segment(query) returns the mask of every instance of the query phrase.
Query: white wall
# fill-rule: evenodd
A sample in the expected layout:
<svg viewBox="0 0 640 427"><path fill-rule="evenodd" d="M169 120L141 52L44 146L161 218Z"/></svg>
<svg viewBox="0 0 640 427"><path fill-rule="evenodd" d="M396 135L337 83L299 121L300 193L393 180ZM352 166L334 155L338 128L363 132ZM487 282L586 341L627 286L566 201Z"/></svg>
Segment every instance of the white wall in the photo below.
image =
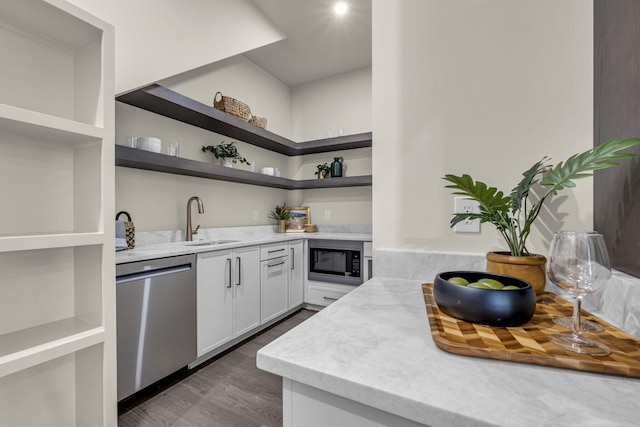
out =
<svg viewBox="0 0 640 427"><path fill-rule="evenodd" d="M339 128L343 130L345 134L354 134L371 131L372 93L372 69L369 67L296 87L291 90L292 139L299 142L317 139L321 137L327 137L330 131L333 136L337 136Z"/></svg>
<svg viewBox="0 0 640 427"><path fill-rule="evenodd" d="M108 0L68 0L114 26L116 42L116 93L120 93L262 46L284 39L284 34L268 20L261 13L249 0L191 0L187 2L179 0Z"/></svg>
<svg viewBox="0 0 640 427"><path fill-rule="evenodd" d="M509 193L521 178L521 173L546 154L556 162L592 147L593 51L593 3L581 0L449 0L373 0L373 177L373 230L375 247L470 252L484 252L494 249L506 249L494 227L484 224L480 235L455 235L448 226L452 211L453 198L441 177L446 173L467 174ZM533 230L529 250L546 253L550 233L560 228L590 229L592 225L592 183L589 179L579 181L575 190L565 191L547 205L555 211L555 218L543 212L544 227Z"/></svg>

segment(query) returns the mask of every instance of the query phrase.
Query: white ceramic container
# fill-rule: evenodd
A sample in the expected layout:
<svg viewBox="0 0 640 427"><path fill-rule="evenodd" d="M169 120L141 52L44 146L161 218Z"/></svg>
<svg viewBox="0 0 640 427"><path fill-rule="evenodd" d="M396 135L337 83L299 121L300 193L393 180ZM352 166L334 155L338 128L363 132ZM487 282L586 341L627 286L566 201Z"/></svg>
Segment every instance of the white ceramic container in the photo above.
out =
<svg viewBox="0 0 640 427"><path fill-rule="evenodd" d="M137 140L138 145L138 149L159 153L161 152L161 141L159 138L151 137L138 137Z"/></svg>

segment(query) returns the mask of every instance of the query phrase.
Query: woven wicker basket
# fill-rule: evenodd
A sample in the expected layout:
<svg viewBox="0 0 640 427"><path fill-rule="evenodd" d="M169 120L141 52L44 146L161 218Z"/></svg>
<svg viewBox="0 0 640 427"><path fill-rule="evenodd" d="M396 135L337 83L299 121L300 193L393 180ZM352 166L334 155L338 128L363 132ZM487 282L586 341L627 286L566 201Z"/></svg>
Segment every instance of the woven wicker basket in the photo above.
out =
<svg viewBox="0 0 640 427"><path fill-rule="evenodd" d="M264 129L266 129L267 125L267 119L263 117L260 117L252 115L250 119L249 118L249 123L253 124L260 127Z"/></svg>
<svg viewBox="0 0 640 427"><path fill-rule="evenodd" d="M242 119L240 120L248 121L251 115L250 108L248 105L234 98L224 96L218 91L214 97L213 104L214 108L236 117ZM220 95L220 100L218 100L218 95Z"/></svg>

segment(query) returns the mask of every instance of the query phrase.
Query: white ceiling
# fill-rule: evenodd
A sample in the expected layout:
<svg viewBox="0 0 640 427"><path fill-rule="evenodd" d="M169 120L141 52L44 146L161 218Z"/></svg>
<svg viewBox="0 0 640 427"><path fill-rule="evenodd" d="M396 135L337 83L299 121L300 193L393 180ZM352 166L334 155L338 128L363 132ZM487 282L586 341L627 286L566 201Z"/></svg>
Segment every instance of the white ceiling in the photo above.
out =
<svg viewBox="0 0 640 427"><path fill-rule="evenodd" d="M332 7L336 0L250 0L288 37L283 40L248 52L244 55L286 85L292 87L362 68L371 66L372 60L371 38L372 32L371 0L346 0L350 6L348 14L340 19L333 15Z"/></svg>

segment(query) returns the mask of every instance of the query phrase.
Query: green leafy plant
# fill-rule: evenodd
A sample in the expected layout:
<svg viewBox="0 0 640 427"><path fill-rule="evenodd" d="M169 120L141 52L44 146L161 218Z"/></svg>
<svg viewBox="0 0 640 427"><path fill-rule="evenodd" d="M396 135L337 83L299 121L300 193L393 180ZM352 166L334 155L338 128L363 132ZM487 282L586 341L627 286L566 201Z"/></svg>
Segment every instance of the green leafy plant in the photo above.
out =
<svg viewBox="0 0 640 427"><path fill-rule="evenodd" d="M289 220L291 217L291 211L287 209L286 203L284 201L282 206L275 205L277 206L269 213L269 218L279 221L282 220Z"/></svg>
<svg viewBox="0 0 640 427"><path fill-rule="evenodd" d="M235 142L225 143L223 142L215 146L202 146L202 151L205 152L209 151L214 154L216 159L230 159L234 163L240 162L241 163L249 164L246 158L241 155L235 145L234 146Z"/></svg>
<svg viewBox="0 0 640 427"><path fill-rule="evenodd" d="M455 213L450 223L452 228L461 221L478 219L483 223L492 223L504 238L512 256L525 256L529 254L526 244L532 225L538 216L541 208L547 198L566 188L575 188L574 180L591 176L593 171L616 166L616 160L634 156L634 154L619 152L640 143L640 138L623 140L611 140L585 152L574 155L554 166L548 164L549 158L544 157L523 173L523 178L511 192L509 196L505 196L503 192L480 181L476 181L467 174L460 176L448 174L442 178L451 183L445 187L456 190L453 194L465 196L477 201L480 206L480 213ZM540 185L544 191L538 200L529 200L531 188L535 185Z"/></svg>
<svg viewBox="0 0 640 427"><path fill-rule="evenodd" d="M330 166L326 163L321 164L317 165L317 170L314 174L320 176L321 173L323 175L321 176L325 178L329 175L330 171Z"/></svg>

